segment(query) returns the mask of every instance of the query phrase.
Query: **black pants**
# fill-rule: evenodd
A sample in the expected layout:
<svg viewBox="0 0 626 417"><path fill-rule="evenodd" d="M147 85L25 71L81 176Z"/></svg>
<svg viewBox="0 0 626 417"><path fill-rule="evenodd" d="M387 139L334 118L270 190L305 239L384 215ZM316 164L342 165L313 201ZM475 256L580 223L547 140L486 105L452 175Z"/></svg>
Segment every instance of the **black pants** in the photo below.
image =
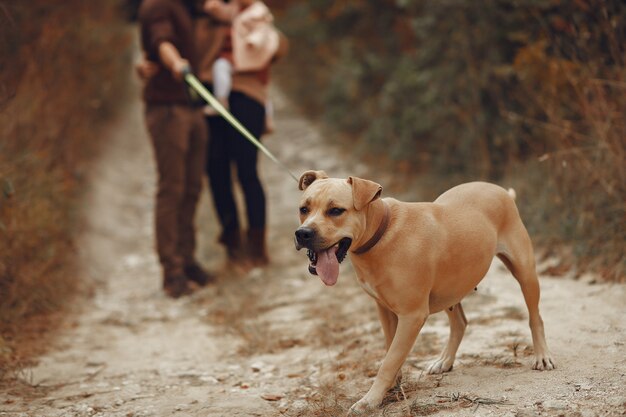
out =
<svg viewBox="0 0 626 417"><path fill-rule="evenodd" d="M222 228L222 237L239 232L240 228L233 191L233 181L231 177L231 165L235 165L238 179L240 183L244 194L248 227L252 229L265 229L266 217L266 203L265 194L257 173L257 148L238 132L222 117L207 117L210 134L207 162L207 172L211 187L213 200ZM229 99L230 112L259 140L265 128L265 107L260 103L241 93L232 92Z"/></svg>

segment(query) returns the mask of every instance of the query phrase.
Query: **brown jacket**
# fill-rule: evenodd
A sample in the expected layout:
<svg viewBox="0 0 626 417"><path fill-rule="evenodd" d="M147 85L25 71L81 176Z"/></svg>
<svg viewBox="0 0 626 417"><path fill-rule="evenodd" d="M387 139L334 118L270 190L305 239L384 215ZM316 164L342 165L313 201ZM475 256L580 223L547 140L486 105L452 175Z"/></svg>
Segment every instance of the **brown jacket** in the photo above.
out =
<svg viewBox="0 0 626 417"><path fill-rule="evenodd" d="M142 48L148 60L160 63L159 52L160 43L167 41L174 45L182 57L188 60L193 68L197 67L197 57L195 45L195 37L193 20L181 0L144 0L139 10L139 17ZM151 104L189 104L187 89L183 82L175 80L170 72L161 64L159 71L155 76L148 79L144 87L144 100Z"/></svg>
<svg viewBox="0 0 626 417"><path fill-rule="evenodd" d="M196 23L196 39L197 45L200 55L199 66L197 72L199 79L204 82L212 83L212 65L219 55L226 33L220 29L220 25L208 18L201 18ZM243 93L264 105L266 104L268 93L268 85L261 80L256 72L236 72L233 76L233 81L232 90ZM273 62L286 55L288 48L288 43L287 39L283 34L279 32L279 43L277 51L272 61Z"/></svg>

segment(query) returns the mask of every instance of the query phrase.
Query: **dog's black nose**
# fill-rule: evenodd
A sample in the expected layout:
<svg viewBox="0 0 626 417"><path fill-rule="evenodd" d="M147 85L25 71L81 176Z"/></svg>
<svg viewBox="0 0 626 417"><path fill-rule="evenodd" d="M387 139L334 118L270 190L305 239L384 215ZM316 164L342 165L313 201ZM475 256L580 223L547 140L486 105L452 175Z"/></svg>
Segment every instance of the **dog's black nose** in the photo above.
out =
<svg viewBox="0 0 626 417"><path fill-rule="evenodd" d="M313 239L315 235L315 231L311 228L305 227L301 227L296 230L295 234L296 238L299 243L304 244L309 243Z"/></svg>

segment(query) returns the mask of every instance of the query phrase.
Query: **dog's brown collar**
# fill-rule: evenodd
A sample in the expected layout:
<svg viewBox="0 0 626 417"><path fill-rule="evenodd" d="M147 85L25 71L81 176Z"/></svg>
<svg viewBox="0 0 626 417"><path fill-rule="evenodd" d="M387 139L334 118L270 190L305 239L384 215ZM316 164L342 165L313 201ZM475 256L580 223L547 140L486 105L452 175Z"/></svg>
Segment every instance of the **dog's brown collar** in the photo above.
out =
<svg viewBox="0 0 626 417"><path fill-rule="evenodd" d="M359 255L365 253L375 246L383 235L387 228L389 223L390 215L390 210L388 205L382 199L381 201L384 207L384 213L383 218L378 228L375 233L368 241L358 248L353 251L353 253Z"/></svg>

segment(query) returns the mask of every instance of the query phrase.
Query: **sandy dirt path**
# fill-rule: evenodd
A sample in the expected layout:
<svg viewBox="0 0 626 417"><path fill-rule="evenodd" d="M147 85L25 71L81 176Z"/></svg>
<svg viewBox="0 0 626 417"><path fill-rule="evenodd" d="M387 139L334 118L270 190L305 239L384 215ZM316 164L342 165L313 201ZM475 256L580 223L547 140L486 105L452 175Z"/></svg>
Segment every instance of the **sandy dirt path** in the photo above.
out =
<svg viewBox="0 0 626 417"><path fill-rule="evenodd" d="M19 385L0 393L0 416L341 416L369 388L385 351L374 304L356 285L349 262L343 265L338 285L328 289L308 273L305 254L294 251L292 239L299 195L295 181L264 157L261 167L269 199L271 266L242 277L222 271L217 284L180 300L167 299L160 291L160 271L153 247L155 169L143 122L140 101L130 103L110 130L107 147L93 170L91 191L85 201L86 225L80 244L85 279L97 281L95 296L81 305L58 341L33 369L26 370ZM440 376L426 376L422 370L440 353L447 336L447 319L442 313L429 318L404 368L403 392L391 393L377 415L392 416L442 415L493 416L626 416L626 289L623 285L591 284L586 280L541 278L542 294L541 306L548 342L559 368L552 372L532 372L526 312L518 285L500 263L495 262L483 284L463 302L470 323L453 372ZM393 173L376 173L324 140L317 129L296 113L280 93L276 92L277 132L264 141L296 174L306 169L323 169L333 176L360 175L375 179L386 187L395 188ZM200 260L214 271L219 269L225 255L214 242L218 230L206 191L199 210Z"/></svg>

